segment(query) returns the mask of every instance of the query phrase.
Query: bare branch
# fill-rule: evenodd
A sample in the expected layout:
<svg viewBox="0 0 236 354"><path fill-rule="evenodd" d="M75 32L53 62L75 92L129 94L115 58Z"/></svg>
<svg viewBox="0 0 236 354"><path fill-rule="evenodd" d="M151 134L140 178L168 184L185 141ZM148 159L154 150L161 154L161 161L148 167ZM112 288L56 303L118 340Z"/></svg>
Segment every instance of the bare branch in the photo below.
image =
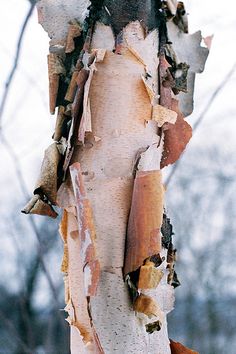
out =
<svg viewBox="0 0 236 354"><path fill-rule="evenodd" d="M31 0L31 4L22 26L17 44L15 56L12 68L10 72L6 82L4 91L0 105L0 122L1 122L6 104L8 96L9 96L10 89L12 82L13 79L17 69L20 55L22 44L23 39L27 25L32 14L35 6L35 2ZM1 130L1 126L0 124L0 128Z"/></svg>
<svg viewBox="0 0 236 354"><path fill-rule="evenodd" d="M198 118L193 125L193 132L196 132L206 115L209 111L218 95L223 89L229 81L236 69L236 61L228 73L220 83L215 90L209 99L202 112L199 116ZM170 173L169 174L165 183L166 188L170 183L180 164L184 153L183 153L180 158L176 162L172 168Z"/></svg>

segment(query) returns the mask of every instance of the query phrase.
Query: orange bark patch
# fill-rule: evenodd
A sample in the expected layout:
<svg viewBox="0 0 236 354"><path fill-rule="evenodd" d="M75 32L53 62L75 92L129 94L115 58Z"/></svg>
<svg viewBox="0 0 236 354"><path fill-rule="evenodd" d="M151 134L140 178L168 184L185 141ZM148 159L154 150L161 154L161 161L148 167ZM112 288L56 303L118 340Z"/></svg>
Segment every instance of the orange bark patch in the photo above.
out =
<svg viewBox="0 0 236 354"><path fill-rule="evenodd" d="M67 38L66 43L65 53L70 53L75 50L74 38L79 37L81 33L81 28L79 24L75 23L76 24L70 24L69 26Z"/></svg>
<svg viewBox="0 0 236 354"><path fill-rule="evenodd" d="M153 171L143 172L139 171L136 176L134 186L131 209L128 226L128 231L126 249L125 264L124 269L125 275L136 270L141 266L147 258L161 252L161 236L160 231L162 223L164 191L161 181L161 171Z"/></svg>
<svg viewBox="0 0 236 354"><path fill-rule="evenodd" d="M87 198L82 175L81 169L79 163L75 163L70 166L70 170L73 188L76 200L76 205L78 218L79 228L79 232L81 239L81 252L82 262L84 266L85 282L86 287L85 291L87 296L92 296L96 294L97 287L99 279L100 271L100 266L98 261L96 257L95 242L96 237L94 224L91 205L89 200Z"/></svg>
<svg viewBox="0 0 236 354"><path fill-rule="evenodd" d="M145 265L140 268L140 271L138 285L138 289L154 289L157 287L164 275L163 271L159 269L156 268L154 263L149 261L145 263Z"/></svg>
<svg viewBox="0 0 236 354"><path fill-rule="evenodd" d="M182 345L181 343L172 341L171 339L170 342L171 354L199 354L199 353L188 348Z"/></svg>
<svg viewBox="0 0 236 354"><path fill-rule="evenodd" d="M157 317L162 318L163 315L158 305L154 299L149 296L141 294L142 295L138 296L134 303L134 311L145 314L147 316L151 318L152 317Z"/></svg>
<svg viewBox="0 0 236 354"><path fill-rule="evenodd" d="M192 129L190 125L185 121L183 116L179 109L178 105L178 101L176 99L172 99L171 108L174 111L178 113L177 119L175 124L167 124L164 131L164 146L161 163L161 168L173 163L178 160L192 136Z"/></svg>

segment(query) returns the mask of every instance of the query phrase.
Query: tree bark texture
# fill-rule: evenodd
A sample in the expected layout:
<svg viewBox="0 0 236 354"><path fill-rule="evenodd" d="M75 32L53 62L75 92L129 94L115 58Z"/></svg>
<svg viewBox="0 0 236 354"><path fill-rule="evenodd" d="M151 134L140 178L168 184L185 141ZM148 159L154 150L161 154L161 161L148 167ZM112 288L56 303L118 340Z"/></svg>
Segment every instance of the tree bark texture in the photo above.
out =
<svg viewBox="0 0 236 354"><path fill-rule="evenodd" d="M177 353L180 344L169 341L167 329L167 315L174 307L174 287L179 284L174 268L175 252L172 242L172 227L164 209L164 189L161 169L177 160L191 137L191 128L183 117L191 113L195 73L203 70L208 50L200 46L201 38L200 31L189 36L185 11L182 2L148 0L58 1L40 0L38 4L39 21L50 36L50 52L48 57L50 98L50 110L53 114L58 105L54 142L46 152L40 177L34 192L34 196L23 212L56 216L53 205L59 206L63 211L60 232L64 242L64 253L62 268L64 274L66 310L71 328L71 353L141 353L160 354ZM185 348L186 353L191 353L191 349Z"/></svg>

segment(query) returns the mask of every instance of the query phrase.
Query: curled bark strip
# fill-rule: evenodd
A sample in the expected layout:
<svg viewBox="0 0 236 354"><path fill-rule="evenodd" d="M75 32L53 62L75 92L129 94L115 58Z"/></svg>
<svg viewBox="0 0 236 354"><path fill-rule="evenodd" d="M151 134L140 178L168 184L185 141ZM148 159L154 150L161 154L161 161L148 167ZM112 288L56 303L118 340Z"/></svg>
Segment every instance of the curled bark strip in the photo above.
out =
<svg viewBox="0 0 236 354"><path fill-rule="evenodd" d="M71 336L74 340L74 334L77 334L77 339L80 338L80 345L77 349L77 344L74 348L74 353L82 353L83 348L85 353L103 353L98 337L94 328L89 306L89 297L87 297L83 284L84 282L84 267L81 252L81 239L79 236L79 227L76 216L76 211L74 207L69 207L71 208L64 209L59 231L66 247L67 254L64 258L64 262L62 271L67 273L64 278L65 284L65 297L66 305L65 310L68 314L67 321L71 327Z"/></svg>
<svg viewBox="0 0 236 354"><path fill-rule="evenodd" d="M76 22L69 25L69 26L66 43L65 52L65 53L69 53L73 52L75 48L74 39L75 38L80 36L82 31L81 27L78 22L77 24Z"/></svg>
<svg viewBox="0 0 236 354"><path fill-rule="evenodd" d="M77 86L77 82L78 74L79 70L75 70L72 75L71 80L69 84L65 98L68 102L73 102L75 97Z"/></svg>
<svg viewBox="0 0 236 354"><path fill-rule="evenodd" d="M79 163L75 163L70 166L70 171L74 193L75 194L80 236L81 238L81 253L82 261L84 268L85 288L86 296L92 296L96 294L97 287L99 280L100 270L100 266L98 261L96 257L95 242L96 235L95 230L90 202L87 198L82 175L81 169Z"/></svg>
<svg viewBox="0 0 236 354"><path fill-rule="evenodd" d="M150 171L146 172L142 171L138 171L135 178L130 215L128 225L128 231L126 245L126 250L124 270L125 277L129 273L130 273L138 269L148 257L160 253L161 249L161 236L160 231L162 223L164 191L161 181L161 171Z"/></svg>
<svg viewBox="0 0 236 354"><path fill-rule="evenodd" d="M178 115L175 125L169 124L167 128L164 132L164 148L162 156L161 164L161 168L173 163L178 160L192 136L192 129L190 125L185 121L183 116L179 109L178 102L176 99L172 99L171 103L171 107L173 111L175 111Z"/></svg>
<svg viewBox="0 0 236 354"><path fill-rule="evenodd" d="M64 112L65 114L65 107L61 106L58 109L58 111L56 123L55 128L55 132L53 136L54 141L59 142L62 136L63 127L65 119Z"/></svg>
<svg viewBox="0 0 236 354"><path fill-rule="evenodd" d="M177 342L176 342L170 339L170 342L171 354L199 354L199 353L184 346L181 343Z"/></svg>
<svg viewBox="0 0 236 354"><path fill-rule="evenodd" d="M57 189L57 174L58 166L61 156L56 143L54 143L49 146L45 152L43 161L42 163L40 175L35 187L34 194L38 194L44 197L44 196L54 205L56 205Z"/></svg>
<svg viewBox="0 0 236 354"><path fill-rule="evenodd" d="M65 73L65 69L63 65L62 57L57 54L51 52L48 56L48 67L49 87L49 97L50 113L53 114L55 113L55 109L56 105L58 91L59 85L59 80L60 74L61 74Z"/></svg>
<svg viewBox="0 0 236 354"><path fill-rule="evenodd" d="M83 69L80 70L76 81L77 81L77 90L75 98L73 104L72 109L73 107L73 117L76 118L78 117L83 100L84 91L84 87L89 76L89 71L83 68Z"/></svg>
<svg viewBox="0 0 236 354"><path fill-rule="evenodd" d="M39 195L34 195L27 205L25 206L21 212L25 214L35 214L44 216L48 216L52 218L57 218L58 215L54 210L51 205L50 205L42 200L41 200Z"/></svg>
<svg viewBox="0 0 236 354"><path fill-rule="evenodd" d="M84 88L83 107L83 112L80 123L78 135L78 140L84 143L85 134L86 132L90 132L92 131L91 122L91 113L90 104L89 93L90 87L94 72L96 70L95 63L95 59L94 62L90 65L89 70L89 74L86 81Z"/></svg>
<svg viewBox="0 0 236 354"><path fill-rule="evenodd" d="M68 144L65 158L63 166L64 175L66 172L70 163L71 158L73 154L74 149L74 145L77 140L77 134L83 110L82 111L82 107L84 92L84 87L89 75L89 71L83 68L79 72L76 80L77 84L77 88L76 93L72 107L72 121L68 138Z"/></svg>

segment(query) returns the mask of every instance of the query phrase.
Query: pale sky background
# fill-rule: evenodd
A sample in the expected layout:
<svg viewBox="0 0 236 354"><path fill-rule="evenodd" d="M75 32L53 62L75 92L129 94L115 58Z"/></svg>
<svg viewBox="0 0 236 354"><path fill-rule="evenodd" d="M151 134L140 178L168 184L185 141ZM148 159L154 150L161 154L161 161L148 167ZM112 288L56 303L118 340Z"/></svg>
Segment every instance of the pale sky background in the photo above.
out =
<svg viewBox="0 0 236 354"><path fill-rule="evenodd" d="M38 174L44 151L51 142L54 127L55 117L49 114L48 105L48 87L47 66L48 36L37 22L37 15L35 10L27 27L23 43L19 64L5 109L2 125L5 136L16 153L29 193L31 194ZM228 0L226 6L223 7L222 1L189 0L185 2L189 17L190 33L201 29L204 36L215 34L210 55L208 59L204 73L197 75L195 95L195 113L187 119L192 124L204 108L214 90L228 73L236 59L236 51L235 47L236 39L236 3L232 0ZM201 125L189 144L188 149L197 149L200 145L206 149L214 144L221 145L226 155L232 158L235 154L236 141L235 137L236 119L236 71L226 86L217 98ZM12 65L20 29L30 5L26 0L2 0L0 19L1 32L0 43L0 96L2 96L4 84ZM24 203L17 179L16 171L7 151L0 141L0 157L1 161L0 188L1 206L0 204L1 223L14 207L21 208ZM5 276L11 287L17 286L15 282L11 284L11 279L15 279L16 269L14 261L16 254L11 242L16 242L17 236L12 238L9 232L9 223L1 228L5 241L1 243L0 256L6 260L10 258L13 262L6 262L6 271ZM34 239L28 237L28 248L35 243ZM21 221L28 216L18 214ZM19 248L21 243L18 237Z"/></svg>

